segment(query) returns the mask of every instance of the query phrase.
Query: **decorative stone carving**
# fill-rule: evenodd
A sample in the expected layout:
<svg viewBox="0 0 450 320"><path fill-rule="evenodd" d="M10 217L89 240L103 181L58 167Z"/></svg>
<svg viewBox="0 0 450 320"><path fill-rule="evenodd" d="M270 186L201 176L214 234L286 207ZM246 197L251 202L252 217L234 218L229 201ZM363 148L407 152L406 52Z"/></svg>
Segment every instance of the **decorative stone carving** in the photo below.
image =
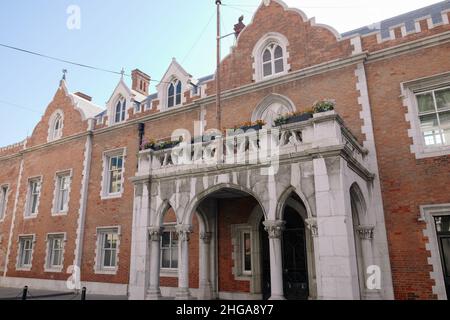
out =
<svg viewBox="0 0 450 320"><path fill-rule="evenodd" d="M283 231L285 227L286 221L277 220L275 221L264 221L263 223L265 227L265 229L268 233L270 239L281 239Z"/></svg>
<svg viewBox="0 0 450 320"><path fill-rule="evenodd" d="M176 228L176 230L178 234L179 241L189 241L190 239L190 235L192 232L192 226L188 225L177 225Z"/></svg>
<svg viewBox="0 0 450 320"><path fill-rule="evenodd" d="M357 232L361 240L373 240L374 234L374 226L358 226L356 229Z"/></svg>
<svg viewBox="0 0 450 320"><path fill-rule="evenodd" d="M200 239L204 242L202 243L209 244L211 241L212 237L212 233L210 232L201 232L200 235Z"/></svg>
<svg viewBox="0 0 450 320"><path fill-rule="evenodd" d="M160 238L162 234L162 228L160 227L150 227L149 230L149 237L151 241L160 241Z"/></svg>
<svg viewBox="0 0 450 320"><path fill-rule="evenodd" d="M305 220L307 228L310 230L313 237L317 237L318 235L318 230L317 219L315 218L310 218Z"/></svg>

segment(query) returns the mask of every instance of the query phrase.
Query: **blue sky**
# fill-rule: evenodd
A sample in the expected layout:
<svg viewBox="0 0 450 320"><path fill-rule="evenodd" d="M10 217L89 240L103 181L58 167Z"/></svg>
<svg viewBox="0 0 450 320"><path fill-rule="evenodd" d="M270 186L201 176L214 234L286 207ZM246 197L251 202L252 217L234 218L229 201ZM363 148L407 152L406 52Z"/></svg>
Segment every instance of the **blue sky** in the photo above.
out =
<svg viewBox="0 0 450 320"><path fill-rule="evenodd" d="M160 0L11 0L0 3L0 43L42 53L64 59L108 69L120 71L123 67L128 74L133 68L139 68L151 75L152 79L160 79L174 56L195 78L213 73L215 68L215 9L214 0ZM21 140L30 135L57 89L62 69L68 69L68 86L71 91L81 91L92 96L95 103L103 106L118 82L120 76L73 66L13 51L0 47L0 146L4 146ZM299 7L310 17L315 16L318 23L332 24L340 33L437 2L433 0L370 0L285 0L289 5ZM225 5L222 10L224 33L232 32L233 25L241 14L245 15L245 23L249 22L261 0L222 0ZM81 10L81 29L69 30L66 25L69 15L65 12L70 5L78 5ZM223 42L223 57L227 54L234 40L232 36Z"/></svg>

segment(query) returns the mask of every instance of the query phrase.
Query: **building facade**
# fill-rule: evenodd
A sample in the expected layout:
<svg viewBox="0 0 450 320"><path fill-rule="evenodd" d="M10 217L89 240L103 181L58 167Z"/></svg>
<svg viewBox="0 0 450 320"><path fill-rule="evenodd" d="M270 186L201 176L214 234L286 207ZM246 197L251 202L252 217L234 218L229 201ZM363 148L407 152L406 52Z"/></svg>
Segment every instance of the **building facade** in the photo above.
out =
<svg viewBox="0 0 450 320"><path fill-rule="evenodd" d="M215 75L195 79L174 58L154 93L149 94L150 76L139 70L133 70L131 89L121 78L105 107L96 106L85 93L70 93L64 79L31 136L22 142L0 149L0 286L66 290L87 286L88 292L125 295L132 299L159 299L163 297L219 299L448 299L450 279L450 2L446 1L343 34L307 18L300 10L287 7L281 0L263 1L248 26L236 25L236 43L220 64L220 82L222 90L221 123L217 121ZM309 110L316 100L332 99L334 108Z"/></svg>

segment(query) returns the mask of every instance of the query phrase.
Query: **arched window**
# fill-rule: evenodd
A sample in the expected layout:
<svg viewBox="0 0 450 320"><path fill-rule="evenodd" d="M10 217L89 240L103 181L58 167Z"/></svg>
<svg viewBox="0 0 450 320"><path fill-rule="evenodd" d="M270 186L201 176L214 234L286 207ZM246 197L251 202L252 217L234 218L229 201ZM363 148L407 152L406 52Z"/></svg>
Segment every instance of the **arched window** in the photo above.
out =
<svg viewBox="0 0 450 320"><path fill-rule="evenodd" d="M289 58L289 41L284 35L276 32L269 32L259 39L255 45L252 52L252 56L254 60L253 69L253 81L262 81L274 77L283 75L289 72L291 68L288 62Z"/></svg>
<svg viewBox="0 0 450 320"><path fill-rule="evenodd" d="M61 110L57 110L51 117L49 123L48 142L60 139L62 137L63 121L63 114Z"/></svg>
<svg viewBox="0 0 450 320"><path fill-rule="evenodd" d="M181 96L182 86L180 81L179 80L175 80L171 82L168 88L168 108L169 108L180 105L181 103Z"/></svg>
<svg viewBox="0 0 450 320"><path fill-rule="evenodd" d="M263 76L266 77L276 74L284 72L284 58L283 49L277 43L272 43L264 50L262 59L263 63Z"/></svg>
<svg viewBox="0 0 450 320"><path fill-rule="evenodd" d="M115 123L119 123L125 121L126 109L126 100L123 98L121 98L117 103L115 110Z"/></svg>

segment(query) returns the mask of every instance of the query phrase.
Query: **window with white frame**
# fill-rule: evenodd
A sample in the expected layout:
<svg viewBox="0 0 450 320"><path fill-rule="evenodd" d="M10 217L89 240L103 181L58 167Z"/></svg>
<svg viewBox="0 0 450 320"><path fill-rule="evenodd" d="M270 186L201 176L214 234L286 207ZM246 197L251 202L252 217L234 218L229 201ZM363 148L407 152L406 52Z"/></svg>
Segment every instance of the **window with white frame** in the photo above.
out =
<svg viewBox="0 0 450 320"><path fill-rule="evenodd" d="M169 225L164 227L164 230L162 234L161 241L161 268L168 270L176 270L178 267L178 234L175 229L175 226Z"/></svg>
<svg viewBox="0 0 450 320"><path fill-rule="evenodd" d="M126 99L122 97L118 100L118 101L115 108L114 117L114 123L119 123L125 121L126 113Z"/></svg>
<svg viewBox="0 0 450 320"><path fill-rule="evenodd" d="M169 108L180 105L181 104L182 90L182 86L181 81L180 81L176 79L169 84L168 89L168 108Z"/></svg>
<svg viewBox="0 0 450 320"><path fill-rule="evenodd" d="M47 263L46 268L53 270L58 270L62 269L63 265L63 258L65 238L65 234L49 234L47 240L48 238L47 244L48 248L47 253Z"/></svg>
<svg viewBox="0 0 450 320"><path fill-rule="evenodd" d="M253 81L262 81L286 74L290 70L290 66L288 62L289 54L288 50L289 42L287 38L283 34L275 32L270 32L261 37L260 39L255 45L252 54L254 61L253 68L254 72L253 77Z"/></svg>
<svg viewBox="0 0 450 320"><path fill-rule="evenodd" d="M41 178L34 178L29 180L28 189L28 201L25 213L26 218L27 217L31 217L37 215L38 211L40 197L41 189Z"/></svg>
<svg viewBox="0 0 450 320"><path fill-rule="evenodd" d="M445 87L418 93L416 94L418 111L419 116L420 128L425 148L441 147L446 146L450 146L450 86Z"/></svg>
<svg viewBox="0 0 450 320"><path fill-rule="evenodd" d="M55 202L54 213L58 214L59 213L67 213L69 208L69 194L70 190L71 176L70 172L66 172L62 173L58 173L56 176L56 187Z"/></svg>
<svg viewBox="0 0 450 320"><path fill-rule="evenodd" d="M281 46L276 43L270 43L263 52L262 60L263 66L263 76L266 77L270 76L284 72L284 59L283 50Z"/></svg>
<svg viewBox="0 0 450 320"><path fill-rule="evenodd" d="M20 237L19 238L19 251L18 262L17 267L20 269L30 269L32 265L32 259L34 243L34 236L22 236Z"/></svg>
<svg viewBox="0 0 450 320"><path fill-rule="evenodd" d="M0 220L2 220L5 216L6 212L6 208L8 192L8 186L6 185L0 187Z"/></svg>
<svg viewBox="0 0 450 320"><path fill-rule="evenodd" d="M251 275L252 273L252 235L250 231L242 231L241 234L241 248L240 246L241 254L241 262L242 274L245 275Z"/></svg>
<svg viewBox="0 0 450 320"><path fill-rule="evenodd" d="M104 160L104 165L105 169L103 183L103 197L116 196L121 194L123 189L123 182L124 160L124 150L122 149L114 151L105 153Z"/></svg>
<svg viewBox="0 0 450 320"><path fill-rule="evenodd" d="M98 229L97 237L98 239L97 249L98 247L97 256L97 268L101 271L115 271L117 268L117 260L119 241L119 232L118 228L109 228L107 229Z"/></svg>
<svg viewBox="0 0 450 320"><path fill-rule="evenodd" d="M56 110L58 111L54 112L50 119L49 126L48 139L49 143L50 141L54 141L59 139L62 137L63 121L63 114L61 110Z"/></svg>

